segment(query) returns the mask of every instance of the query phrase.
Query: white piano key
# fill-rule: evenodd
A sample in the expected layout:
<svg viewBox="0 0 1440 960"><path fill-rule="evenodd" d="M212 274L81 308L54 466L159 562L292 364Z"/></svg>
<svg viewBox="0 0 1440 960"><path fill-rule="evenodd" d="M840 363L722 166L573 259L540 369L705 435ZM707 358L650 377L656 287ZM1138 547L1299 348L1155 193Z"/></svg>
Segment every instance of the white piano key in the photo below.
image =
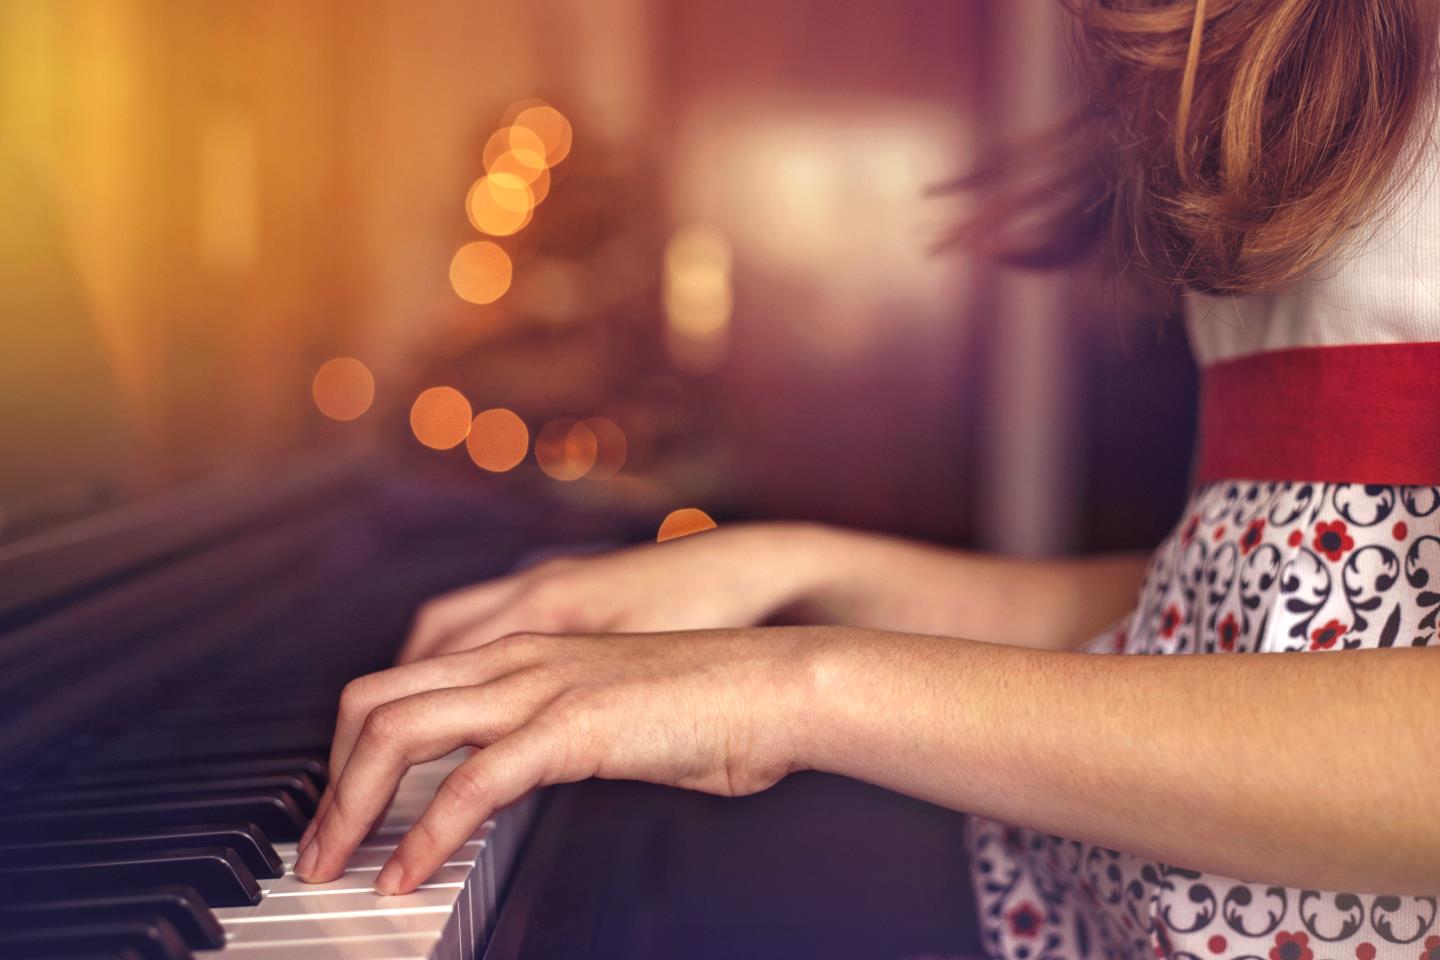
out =
<svg viewBox="0 0 1440 960"><path fill-rule="evenodd" d="M468 883L470 888L468 899L477 946L476 951L477 957L483 953L483 947L488 941L492 917L486 912L484 878L484 865L492 859L493 838L485 840L485 846L477 860Z"/></svg>
<svg viewBox="0 0 1440 960"><path fill-rule="evenodd" d="M481 878L476 909L484 913L485 919L485 927L487 939L494 931L498 918L498 912L496 898L496 876L494 872L494 851L492 846L477 865L477 870Z"/></svg>
<svg viewBox="0 0 1440 960"><path fill-rule="evenodd" d="M459 913L453 909L432 956L432 960L461 960L461 949L462 933L460 927L461 923Z"/></svg>
<svg viewBox="0 0 1440 960"><path fill-rule="evenodd" d="M488 907L488 891L487 870L493 859L493 845L494 837L493 833L487 838L483 849L475 864L468 882L470 889L469 903L474 919L473 925L476 932L476 942L482 945L487 943L496 916Z"/></svg>
<svg viewBox="0 0 1440 960"><path fill-rule="evenodd" d="M439 912L382 915L352 915L335 918L310 917L258 923L225 924L228 948L247 944L337 941L355 939L368 940L401 937L422 937L433 945L447 922L447 914Z"/></svg>
<svg viewBox="0 0 1440 960"><path fill-rule="evenodd" d="M388 859L395 849L395 843L375 845L363 845L357 848L347 867L347 873L354 871L378 871ZM483 841L475 840L466 843L446 862L445 866L473 864L478 858ZM293 866L297 855L294 844L280 844L275 846L280 855L287 874L293 873Z"/></svg>
<svg viewBox="0 0 1440 960"><path fill-rule="evenodd" d="M260 882L263 895L267 897L312 896L330 893L372 893L378 869L359 871L348 869L346 873L335 880L320 884L307 883L292 874L275 880L265 880ZM473 871L471 863L460 863L442 867L423 884L420 889L432 888L441 885L463 884Z"/></svg>
<svg viewBox="0 0 1440 960"><path fill-rule="evenodd" d="M382 940L359 938L347 938L331 941L310 940L285 943L258 943L230 944L224 954L217 951L198 951L196 957L212 957L216 960L232 955L249 960L430 960L435 946L434 937L406 937L396 940Z"/></svg>
<svg viewBox="0 0 1440 960"><path fill-rule="evenodd" d="M379 835L386 835L396 833L402 834L410 829L418 818L420 812L410 811L399 811L391 810L378 822L375 833Z"/></svg>
<svg viewBox="0 0 1440 960"><path fill-rule="evenodd" d="M490 905L490 894L491 884L488 878L489 867L493 862L492 850L488 848L477 865L472 878L472 901L476 919L476 928L479 933L481 942L487 942L497 917Z"/></svg>
<svg viewBox="0 0 1440 960"><path fill-rule="evenodd" d="M473 950L474 934L472 920L468 906L468 898L469 882L467 878L457 899L455 910L455 918L457 922L457 960L473 960Z"/></svg>
<svg viewBox="0 0 1440 960"><path fill-rule="evenodd" d="M437 795L437 788L427 787L420 789L397 794L387 809L393 813L403 812L409 815L412 823L423 815Z"/></svg>
<svg viewBox="0 0 1440 960"><path fill-rule="evenodd" d="M369 860L378 859L377 869L395 848L395 843L381 843L375 844L365 843L355 849L354 860L363 860L368 864ZM273 844L286 873L293 872L294 866L298 858L298 845L293 843Z"/></svg>
<svg viewBox="0 0 1440 960"><path fill-rule="evenodd" d="M423 890L397 897L382 897L369 890L359 893L330 893L309 897L286 897L266 898L257 906L216 908L215 914L225 926L303 918L308 915L320 918L384 915L437 911L448 914L457 898L461 884L447 884L435 889Z"/></svg>

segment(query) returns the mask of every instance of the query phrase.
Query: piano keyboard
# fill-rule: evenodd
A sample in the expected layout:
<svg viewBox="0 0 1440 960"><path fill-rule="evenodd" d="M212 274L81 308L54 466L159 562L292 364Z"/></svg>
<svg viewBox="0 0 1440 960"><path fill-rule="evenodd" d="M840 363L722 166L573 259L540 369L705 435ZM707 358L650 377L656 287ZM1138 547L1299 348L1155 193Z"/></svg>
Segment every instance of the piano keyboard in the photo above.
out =
<svg viewBox="0 0 1440 960"><path fill-rule="evenodd" d="M485 950L535 804L525 801L497 814L424 888L406 897L383 899L370 891L378 869L458 757L416 767L343 878L321 887L304 887L291 874L296 845L327 782L327 759L339 697L347 680L388 667L419 603L439 592L507 571L528 551L575 536L614 538L610 521L580 523L548 502L534 506L395 494L390 486L346 472L272 491L257 478L252 499L148 504L0 552L0 958L65 957L177 960L192 957L472 958Z"/></svg>
<svg viewBox="0 0 1440 960"><path fill-rule="evenodd" d="M0 906L0 956L108 956L157 960L231 956L251 960L474 960L496 922L499 893L515 861L519 841L532 819L535 800L530 797L497 813L421 889L401 897L382 897L372 892L374 878L407 829L421 815L443 779L468 753L461 751L407 772L389 809L359 849L343 876L326 884L305 884L292 873L298 847L294 840L272 844L257 830L232 832L198 825L188 837L173 828L148 831L162 841L147 845L136 835L13 843L30 823L12 809L27 806L10 798L11 812L0 812L0 900L13 901ZM195 843L225 845L229 858L212 857L210 876L185 875L203 862ZM171 871L164 876L106 874L97 864ZM197 886L177 898L163 899L171 884L153 885L158 879ZM57 888L45 886L55 871L68 874ZM248 897L256 902L223 907L207 901L230 903ZM261 867L253 871L247 863L258 857ZM240 853L240 838L254 843Z"/></svg>
<svg viewBox="0 0 1440 960"><path fill-rule="evenodd" d="M522 835L531 816L534 800L529 798L503 811L484 825L430 880L413 893L397 897L378 897L372 890L374 879L405 831L421 815L443 779L465 756L463 752L413 768L404 778L388 812L355 854L344 876L325 884L306 884L292 874L298 846L294 843L276 844L286 875L260 883L262 901L254 906L216 908L215 913L225 934L225 950L244 960L417 960L475 960L477 943L483 944L497 917L498 882L507 876L517 853L514 838ZM197 956L218 956L222 951L204 951Z"/></svg>
<svg viewBox="0 0 1440 960"><path fill-rule="evenodd" d="M350 640L317 656L285 632L267 632L210 663L190 669L181 684L155 693L153 709L115 717L100 731L81 734L52 753L49 763L18 783L0 783L0 957L109 957L127 960L169 960L230 955L250 960L306 958L475 960L495 922L499 896L530 818L532 800L498 813L426 886L404 897L382 898L371 890L376 873L464 752L413 768L346 874L327 885L304 885L292 873L297 841L313 813L324 786L335 706L345 680L387 664L398 629L384 634L294 610L286 618L291 629Z"/></svg>

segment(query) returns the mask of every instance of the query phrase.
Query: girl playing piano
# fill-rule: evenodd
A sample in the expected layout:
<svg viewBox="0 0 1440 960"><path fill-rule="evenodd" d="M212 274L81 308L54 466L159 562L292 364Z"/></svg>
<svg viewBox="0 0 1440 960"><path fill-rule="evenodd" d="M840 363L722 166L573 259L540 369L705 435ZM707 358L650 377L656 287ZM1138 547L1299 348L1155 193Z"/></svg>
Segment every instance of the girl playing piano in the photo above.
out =
<svg viewBox="0 0 1440 960"><path fill-rule="evenodd" d="M540 785L595 776L646 780L724 794L756 792L801 767L840 772L971 813L971 855L988 950L996 957L1247 956L1274 960L1440 958L1440 761L1440 595L1440 154L1432 140L1438 5L1428 0L1075 0L1091 104L1055 145L1054 175L976 218L961 238L1008 258L1049 265L1103 244L1181 298L1204 381L1196 487L1172 534L1151 554L1026 563L798 524L737 526L590 559L561 561L432 601L418 619L398 667L352 682L342 700L332 759L332 785L303 843L298 873L317 882L337 876L406 767L468 744L483 746L450 777L377 879L382 894L412 891L497 807ZM811 626L756 627L779 609L806 609Z"/></svg>

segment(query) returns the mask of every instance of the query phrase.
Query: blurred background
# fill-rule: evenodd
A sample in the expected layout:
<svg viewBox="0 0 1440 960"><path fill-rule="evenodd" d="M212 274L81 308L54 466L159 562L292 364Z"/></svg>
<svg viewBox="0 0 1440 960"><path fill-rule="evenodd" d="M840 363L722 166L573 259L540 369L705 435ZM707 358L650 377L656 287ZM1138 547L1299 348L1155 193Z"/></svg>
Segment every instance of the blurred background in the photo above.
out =
<svg viewBox="0 0 1440 960"><path fill-rule="evenodd" d="M1150 546L1173 520L1187 483L1195 376L1179 329L1170 321L1119 316L1104 277L1019 275L935 247L972 199L935 189L1005 138L1036 130L1073 107L1061 10L1050 0L241 0L5 0L0 22L0 542L80 515L220 476L275 477L317 461L378 463L479 498L522 494L654 518L688 507L717 518L809 518L1019 553Z"/></svg>

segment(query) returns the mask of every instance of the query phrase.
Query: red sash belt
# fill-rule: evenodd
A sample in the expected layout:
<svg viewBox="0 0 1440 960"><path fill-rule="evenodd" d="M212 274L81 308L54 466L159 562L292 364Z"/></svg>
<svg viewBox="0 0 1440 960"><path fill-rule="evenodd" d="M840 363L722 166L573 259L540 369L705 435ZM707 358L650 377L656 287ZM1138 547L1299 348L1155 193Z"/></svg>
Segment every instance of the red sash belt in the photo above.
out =
<svg viewBox="0 0 1440 960"><path fill-rule="evenodd" d="M1440 484L1440 342L1294 348L1257 354L1212 364L1203 373L1197 482L1206 483L1223 479L1294 480L1388 484Z"/></svg>

